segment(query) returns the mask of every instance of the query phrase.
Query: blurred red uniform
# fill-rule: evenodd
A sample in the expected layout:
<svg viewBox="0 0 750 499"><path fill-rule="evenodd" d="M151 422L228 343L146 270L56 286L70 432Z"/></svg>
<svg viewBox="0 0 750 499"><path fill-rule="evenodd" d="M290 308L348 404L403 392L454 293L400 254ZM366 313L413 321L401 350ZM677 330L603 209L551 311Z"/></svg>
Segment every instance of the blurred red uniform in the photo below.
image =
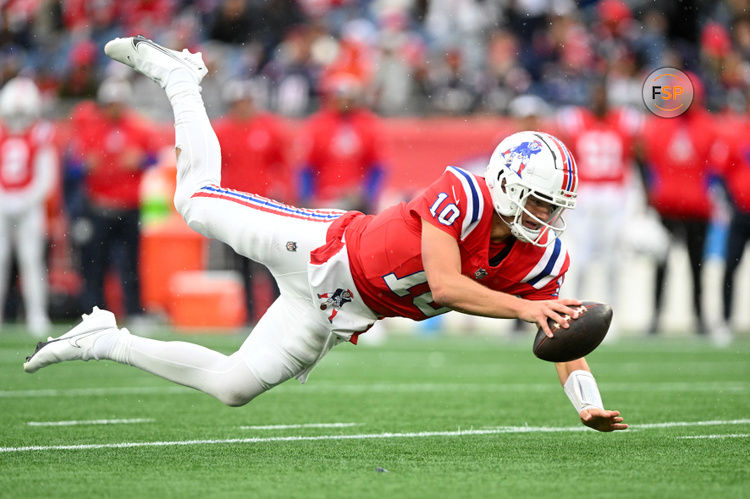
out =
<svg viewBox="0 0 750 499"><path fill-rule="evenodd" d="M127 112L118 120L109 120L94 102L84 102L73 111L71 119L72 126L76 131L74 138L76 152L87 159L89 170L85 180L87 193L91 202L100 207L120 209L138 209L140 202L139 190L143 170L131 162L133 151L153 151L156 137L141 118L133 113Z"/></svg>
<svg viewBox="0 0 750 499"><path fill-rule="evenodd" d="M258 113L248 119L239 118L229 114L217 120L213 125L221 146L222 156L221 183L223 187L261 195L287 201L290 195L290 174L286 158L287 142L282 124L279 119L269 113Z"/></svg>
<svg viewBox="0 0 750 499"><path fill-rule="evenodd" d="M325 205L331 207L371 212L375 209L383 174L381 129L379 120L374 114L362 107L363 88L360 79L351 73L328 75L324 83L324 108L310 118L305 134L305 151L301 182L301 198L303 202L308 201L316 206Z"/></svg>
<svg viewBox="0 0 750 499"><path fill-rule="evenodd" d="M713 207L709 194L710 160L714 144L717 138L716 125L711 115L701 107L699 98L686 113L678 117L669 119L653 117L646 123L643 139L648 181L647 189L649 201L661 218L662 222L671 234L686 241L691 266L693 285L693 306L697 313L699 335L706 332L702 306L702 292L701 269L707 229ZM658 262L656 275L655 316L650 332L656 332L659 312L661 308L666 266L666 262Z"/></svg>
<svg viewBox="0 0 750 499"><path fill-rule="evenodd" d="M628 109L611 109L601 118L586 108L573 108L561 114L559 128L563 132L568 144L572 149L577 160L579 176L579 188L589 187L596 189L606 186L625 186L629 175L633 158L633 141L642 130L644 118L638 113Z"/></svg>
<svg viewBox="0 0 750 499"><path fill-rule="evenodd" d="M650 172L649 200L659 214L666 218L694 220L709 220L712 210L712 205L708 190L710 153L717 136L715 122L709 113L703 110L691 108L689 112L677 118L667 119L655 117L647 121L643 136L646 158Z"/></svg>
<svg viewBox="0 0 750 499"><path fill-rule="evenodd" d="M366 180L373 170L381 165L381 151L379 121L375 115L365 109L354 109L345 114L326 108L313 116L309 122L307 132L308 148L305 160L312 173L313 181L312 196L316 205L336 204L357 194L366 196ZM356 208L362 206L347 206L339 204L345 208Z"/></svg>
<svg viewBox="0 0 750 499"><path fill-rule="evenodd" d="M727 237L726 260L723 283L723 332L730 333L732 326L732 316L734 297L734 281L736 272L750 237L750 121L746 115L740 116L725 116L719 131L719 141L713 158L724 184L732 210Z"/></svg>

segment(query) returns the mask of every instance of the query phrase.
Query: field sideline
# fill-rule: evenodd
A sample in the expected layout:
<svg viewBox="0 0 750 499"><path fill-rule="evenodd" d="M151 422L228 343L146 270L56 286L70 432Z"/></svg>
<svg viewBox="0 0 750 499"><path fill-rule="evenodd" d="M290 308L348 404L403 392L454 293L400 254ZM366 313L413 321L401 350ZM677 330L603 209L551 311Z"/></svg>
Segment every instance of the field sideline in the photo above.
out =
<svg viewBox="0 0 750 499"><path fill-rule="evenodd" d="M17 329L0 333L0 496L235 497L514 497L524 495L536 497L673 497L696 496L747 497L750 484L750 343L745 337L723 351L698 340L627 340L602 346L589 357L608 408L619 409L632 428L625 433L599 434L581 427L549 364L533 358L530 342L478 337L394 338L379 346L345 344L332 351L313 373L305 386L291 380L242 408L228 408L209 397L116 363L79 362L47 368L32 376L22 372L22 361L36 342ZM242 342L238 336L193 336L189 339L228 353ZM163 331L160 339L183 338Z"/></svg>

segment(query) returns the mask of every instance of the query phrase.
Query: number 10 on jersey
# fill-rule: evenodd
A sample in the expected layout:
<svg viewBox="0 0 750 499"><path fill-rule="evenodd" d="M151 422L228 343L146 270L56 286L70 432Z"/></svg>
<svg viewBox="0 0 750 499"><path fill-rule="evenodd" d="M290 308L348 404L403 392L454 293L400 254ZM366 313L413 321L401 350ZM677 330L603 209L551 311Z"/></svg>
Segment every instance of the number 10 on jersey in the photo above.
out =
<svg viewBox="0 0 750 499"><path fill-rule="evenodd" d="M430 208L431 213L442 225L451 225L457 219L460 214L458 207L453 202L443 206L444 202L448 197L448 194L442 192L438 194L437 198Z"/></svg>

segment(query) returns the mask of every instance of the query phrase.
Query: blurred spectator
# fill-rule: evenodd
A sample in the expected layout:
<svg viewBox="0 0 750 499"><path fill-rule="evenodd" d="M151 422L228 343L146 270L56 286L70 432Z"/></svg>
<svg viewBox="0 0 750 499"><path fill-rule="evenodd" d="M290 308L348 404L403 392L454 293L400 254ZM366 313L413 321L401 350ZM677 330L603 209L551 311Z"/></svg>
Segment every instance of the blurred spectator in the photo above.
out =
<svg viewBox="0 0 750 499"><path fill-rule="evenodd" d="M224 97L229 106L229 110L226 115L214 123L214 129L221 145L222 157L221 182L223 187L285 201L291 201L291 174L287 162L288 141L282 123L274 116L261 110L256 103L252 84L248 81L230 81L225 88ZM263 310L256 310L254 278L262 274L273 289L274 298L278 296L278 290L274 280L266 268L237 253L230 247L224 246L224 257L229 260L230 268L239 272L244 282L248 320L253 321L262 314Z"/></svg>
<svg viewBox="0 0 750 499"><path fill-rule="evenodd" d="M497 30L491 36L488 48L487 59L487 74L483 84L484 106L487 110L500 113L508 111L509 104L514 97L526 93L532 83L530 74L524 69L519 60L519 42L512 32L508 30Z"/></svg>
<svg viewBox="0 0 750 499"><path fill-rule="evenodd" d="M122 2L116 2L119 8L118 13L118 22L122 24L124 33L128 35L141 34L152 38L157 36L161 32L165 31L167 27L171 24L175 12L174 5L180 0L130 0L126 5Z"/></svg>
<svg viewBox="0 0 750 499"><path fill-rule="evenodd" d="M655 8L650 8L644 13L641 25L641 32L638 37L634 40L634 47L637 50L646 66L650 68L657 68L664 65L664 56L668 45L667 30L669 23L668 19L665 13Z"/></svg>
<svg viewBox="0 0 750 499"><path fill-rule="evenodd" d="M96 95L98 87L98 77L95 65L97 48L93 42L87 41L83 41L76 44L69 54L69 69L64 76L59 91L59 96L64 99L93 99Z"/></svg>
<svg viewBox="0 0 750 499"><path fill-rule="evenodd" d="M304 18L301 9L297 0L267 0L262 2L256 2L253 16L258 24L255 36L263 48L263 63L270 58L271 53L283 39L288 31L302 22Z"/></svg>
<svg viewBox="0 0 750 499"><path fill-rule="evenodd" d="M138 263L140 230L139 223L139 187L143 170L156 162L155 135L144 120L130 111L127 104L132 96L131 86L125 80L110 79L104 81L98 90L96 103L88 101L79 105L72 114L71 124L76 131L74 151L85 172L85 214L76 223L75 231L81 245L81 262L85 285L83 305L86 310L104 302L104 281L108 271L117 269L122 287L125 313L132 319L142 315Z"/></svg>
<svg viewBox="0 0 750 499"><path fill-rule="evenodd" d="M300 29L289 32L277 49L272 59L262 72L273 82L273 90L271 100L277 112L285 116L299 117L308 114L313 108L313 100L315 92L315 85L316 73L311 58L311 31L304 29Z"/></svg>
<svg viewBox="0 0 750 499"><path fill-rule="evenodd" d="M317 206L327 206L371 212L375 209L383 178L382 148L380 124L376 116L362 107L362 84L351 75L342 74L330 78L325 93L325 108L313 116L308 122L305 133L305 153L300 190L302 202Z"/></svg>
<svg viewBox="0 0 750 499"><path fill-rule="evenodd" d="M637 2L610 0L583 3L570 0L518 0L514 1L456 0L424 1L300 0L135 0L131 2L68 0L23 0L0 5L0 78L7 80L25 70L45 79L45 89L59 89L65 97L92 98L96 85L105 73L100 48L110 37L140 32L175 47L191 47L212 42L224 46L215 77L217 81L266 75L271 83L272 109L288 116L305 116L318 107L316 92L330 73L350 72L375 91L374 107L385 114L428 114L434 112L463 115L485 110L504 113L513 97L530 92L541 96L551 105L587 105L590 82L608 74L612 104L641 106L637 92L643 73L658 66L687 67L702 75L709 85L708 108L717 109L750 86L750 20L743 2Z"/></svg>
<svg viewBox="0 0 750 499"><path fill-rule="evenodd" d="M425 29L432 42L435 53L457 52L456 57L463 65L463 71L469 75L479 74L485 59L486 41L485 30L489 23L485 10L485 2L477 0L433 0L428 3L428 9L425 21Z"/></svg>
<svg viewBox="0 0 750 499"><path fill-rule="evenodd" d="M554 120L551 120L551 109L540 97L530 94L519 96L513 99L508 106L510 116L513 120L512 130L508 132L508 134L521 131L532 130L543 131L558 136L560 134L555 131L555 125Z"/></svg>
<svg viewBox="0 0 750 499"><path fill-rule="evenodd" d="M571 294L582 297L591 277L599 275L582 270L592 265L600 265L605 277L605 294L597 299L609 303L617 303L618 277L621 271L622 255L619 250L622 246L621 237L627 211L628 191L627 187L634 161L633 151L634 139L640 135L643 122L642 115L630 109L611 109L608 103L606 86L602 80L594 87L589 108L568 108L560 113L558 127L562 139L572 149L578 169L578 195L576 207L568 216L569 236L572 248L571 253L579 265L571 267L578 269L575 281L578 289Z"/></svg>
<svg viewBox="0 0 750 499"><path fill-rule="evenodd" d="M702 86L695 76L691 75L695 90L694 102L686 113L676 118L666 119L653 116L647 121L643 136L646 167L648 199L659 215L663 224L675 239L686 241L690 264L693 288L692 300L697 319L697 332L702 335L707 332L702 302L702 279L701 274L707 227L712 214L712 202L708 191L710 173L709 164L711 150L716 139L716 129L714 120L704 107ZM658 321L662 307L667 261L657 262L654 316L649 332L653 334L658 332Z"/></svg>
<svg viewBox="0 0 750 499"><path fill-rule="evenodd" d="M415 87L414 82L415 58L423 58L424 45L414 36L405 29L407 21L403 13L395 12L386 17L382 21L384 25L379 37L379 50L375 57L372 88L374 108L380 113L386 115L397 115L412 114L419 110L414 95Z"/></svg>
<svg viewBox="0 0 750 499"><path fill-rule="evenodd" d="M460 115L472 113L476 108L479 102L479 82L477 73L469 74L464 72L462 68L462 59L461 52L455 48L445 51L442 61L429 74L429 84L430 102L433 109L440 113L452 115Z"/></svg>
<svg viewBox="0 0 750 499"><path fill-rule="evenodd" d="M48 295L48 285L45 261L46 221L45 202L52 188L59 166L59 158L54 142L54 127L48 122L39 120L42 105L41 96L34 82L28 78L18 77L8 82L0 92L0 203L0 326L5 302L12 253L14 252L19 262L21 285L28 329L34 336L41 337L45 336L50 327L47 309Z"/></svg>
<svg viewBox="0 0 750 499"><path fill-rule="evenodd" d="M250 8L248 0L222 0L219 5L216 11L208 33L210 39L230 44L237 45L245 44L251 40L254 29L254 20Z"/></svg>

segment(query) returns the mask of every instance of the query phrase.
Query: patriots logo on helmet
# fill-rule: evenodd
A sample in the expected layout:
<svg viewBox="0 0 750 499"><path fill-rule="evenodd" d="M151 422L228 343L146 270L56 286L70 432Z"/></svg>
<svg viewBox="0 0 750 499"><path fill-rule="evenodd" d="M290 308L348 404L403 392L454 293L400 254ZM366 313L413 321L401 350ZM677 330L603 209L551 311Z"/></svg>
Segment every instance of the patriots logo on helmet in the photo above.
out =
<svg viewBox="0 0 750 499"><path fill-rule="evenodd" d="M506 166L510 168L513 166L513 159L520 159L517 168L513 168L520 177L526 166L526 161L532 156L539 153L542 149L542 145L537 139L532 141L526 141L522 142L516 146L511 148L504 152Z"/></svg>
<svg viewBox="0 0 750 499"><path fill-rule="evenodd" d="M332 310L331 314L328 318L331 323L333 322L333 318L337 315L339 309L345 304L352 301L353 293L348 289L337 288L335 292L329 293L318 294L318 298L323 302L319 305L321 310L326 310L331 306Z"/></svg>

